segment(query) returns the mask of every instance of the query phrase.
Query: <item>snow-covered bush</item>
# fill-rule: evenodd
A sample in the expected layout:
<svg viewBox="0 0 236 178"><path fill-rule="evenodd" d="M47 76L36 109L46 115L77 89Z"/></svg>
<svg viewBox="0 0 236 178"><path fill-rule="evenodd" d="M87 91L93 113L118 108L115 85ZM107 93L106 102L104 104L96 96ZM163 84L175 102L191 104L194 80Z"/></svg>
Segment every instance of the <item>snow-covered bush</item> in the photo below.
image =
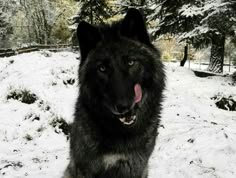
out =
<svg viewBox="0 0 236 178"><path fill-rule="evenodd" d="M55 128L55 132L57 133L61 133L62 132L66 135L68 136L70 132L70 125L65 121L66 120L60 117L56 117L51 121L50 125Z"/></svg>
<svg viewBox="0 0 236 178"><path fill-rule="evenodd" d="M211 98L211 99L215 100L215 103L218 108L229 111L236 111L236 96L223 96L225 95L218 93L220 94L218 94Z"/></svg>
<svg viewBox="0 0 236 178"><path fill-rule="evenodd" d="M12 99L17 100L23 103L30 104L36 103L35 102L38 98L35 94L30 91L26 89L20 90L22 89L16 89L11 91L10 91L6 98L7 100Z"/></svg>

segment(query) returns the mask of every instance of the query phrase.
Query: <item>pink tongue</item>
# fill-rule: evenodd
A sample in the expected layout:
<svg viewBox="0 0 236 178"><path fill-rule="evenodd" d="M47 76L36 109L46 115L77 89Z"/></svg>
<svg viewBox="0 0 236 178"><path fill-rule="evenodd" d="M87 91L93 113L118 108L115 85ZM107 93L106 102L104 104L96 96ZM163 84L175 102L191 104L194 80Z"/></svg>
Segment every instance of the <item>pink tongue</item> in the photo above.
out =
<svg viewBox="0 0 236 178"><path fill-rule="evenodd" d="M140 85L141 84L135 84L134 88L135 94L135 103L137 103L141 101L142 97L142 89Z"/></svg>

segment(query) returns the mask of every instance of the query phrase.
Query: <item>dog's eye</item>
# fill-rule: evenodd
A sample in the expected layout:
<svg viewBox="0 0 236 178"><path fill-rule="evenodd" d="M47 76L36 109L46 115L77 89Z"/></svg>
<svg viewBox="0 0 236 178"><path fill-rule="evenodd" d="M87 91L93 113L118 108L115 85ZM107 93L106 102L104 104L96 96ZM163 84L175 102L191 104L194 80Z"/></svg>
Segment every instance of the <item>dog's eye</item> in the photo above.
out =
<svg viewBox="0 0 236 178"><path fill-rule="evenodd" d="M129 60L128 63L129 66L133 66L135 63L135 61L133 60Z"/></svg>
<svg viewBox="0 0 236 178"><path fill-rule="evenodd" d="M105 72L106 71L106 67L104 65L100 65L99 64L98 69L100 72Z"/></svg>

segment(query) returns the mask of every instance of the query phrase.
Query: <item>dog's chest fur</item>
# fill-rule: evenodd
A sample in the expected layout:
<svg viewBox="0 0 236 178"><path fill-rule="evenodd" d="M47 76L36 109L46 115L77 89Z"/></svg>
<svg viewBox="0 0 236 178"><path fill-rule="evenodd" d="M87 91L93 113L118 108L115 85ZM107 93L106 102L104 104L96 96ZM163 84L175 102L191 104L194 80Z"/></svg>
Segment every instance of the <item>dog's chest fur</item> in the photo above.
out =
<svg viewBox="0 0 236 178"><path fill-rule="evenodd" d="M102 160L104 165L104 169L106 170L114 166L120 161L127 161L127 156L126 158L125 154L121 154L115 153L117 154L107 154L102 157Z"/></svg>

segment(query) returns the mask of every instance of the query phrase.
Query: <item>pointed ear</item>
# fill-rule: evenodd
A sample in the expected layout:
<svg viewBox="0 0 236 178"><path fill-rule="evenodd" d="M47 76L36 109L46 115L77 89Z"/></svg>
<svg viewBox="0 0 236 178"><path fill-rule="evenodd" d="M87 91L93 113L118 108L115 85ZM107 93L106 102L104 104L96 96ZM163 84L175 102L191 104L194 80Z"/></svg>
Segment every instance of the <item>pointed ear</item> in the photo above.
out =
<svg viewBox="0 0 236 178"><path fill-rule="evenodd" d="M132 8L130 9L129 9L125 17L121 23L121 35L125 36L132 39L146 44L149 45L151 44L150 41L148 33L146 27L143 17L139 11L139 10Z"/></svg>
<svg viewBox="0 0 236 178"><path fill-rule="evenodd" d="M86 22L82 21L78 26L77 31L77 35L80 49L81 59L81 63L83 63L87 57L87 56L90 51L91 50L96 47L97 43L101 40L101 36L98 29L95 27Z"/></svg>

